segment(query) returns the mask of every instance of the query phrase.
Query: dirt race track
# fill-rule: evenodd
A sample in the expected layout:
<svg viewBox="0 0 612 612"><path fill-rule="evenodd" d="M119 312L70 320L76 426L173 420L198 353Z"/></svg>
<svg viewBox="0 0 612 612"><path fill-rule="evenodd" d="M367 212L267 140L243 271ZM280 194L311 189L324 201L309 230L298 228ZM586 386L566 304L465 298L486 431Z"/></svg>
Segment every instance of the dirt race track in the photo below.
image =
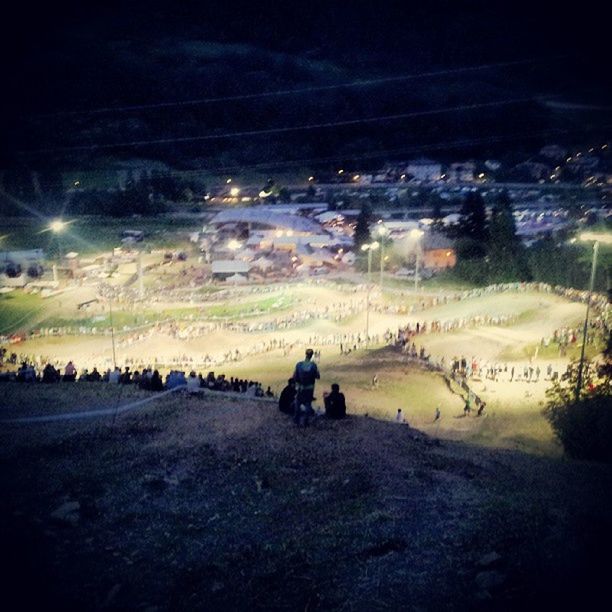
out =
<svg viewBox="0 0 612 612"><path fill-rule="evenodd" d="M205 373L209 370L259 381L279 393L307 344L321 351L321 392L337 381L345 393L352 412L392 420L400 406L410 423L434 435L550 453L559 452L539 411L549 383L543 374L549 364L562 373L568 360L549 356L545 359L533 355L542 338L565 326L576 327L584 314L584 306L550 293L515 291L482 294L457 301L455 292L418 293L388 290L382 297L377 289L371 291L369 318L366 312L367 296L365 285L326 283L322 284L287 284L264 287L231 287L209 297L185 293L181 302L176 293L166 296L161 292L141 306L117 304L115 315L125 309L146 308L149 313L159 312L162 323L143 325L138 329L115 333L117 364L129 363L132 370L151 365L165 371L173 367ZM495 381L480 377L472 382L473 391L487 403L487 419L461 419L463 399L446 388L440 376L426 371L400 354L384 348L383 334L388 331L395 333L399 327L433 322L451 322L459 329L418 335L413 340L437 361L444 357L447 365L453 357L476 358L481 366L498 362L508 368ZM96 365L101 371L113 365L111 335L98 330L97 335L85 334L34 338L17 346L24 355L51 358L61 365L72 359L79 369ZM65 316L78 316L75 305L92 294L91 286L74 289L49 301L49 311L56 312L60 307ZM509 373L513 365L518 373L530 362L542 372L537 382L509 381ZM378 338L368 346L358 342L359 333L364 338L368 317L370 334ZM442 419L432 422L436 405L441 407ZM374 390L370 383L375 373L380 379L380 387ZM350 355L340 353L340 345L352 349ZM99 304L93 314L103 313L105 307ZM210 326L203 332L197 329L201 324ZM188 317L179 308L190 308Z"/></svg>

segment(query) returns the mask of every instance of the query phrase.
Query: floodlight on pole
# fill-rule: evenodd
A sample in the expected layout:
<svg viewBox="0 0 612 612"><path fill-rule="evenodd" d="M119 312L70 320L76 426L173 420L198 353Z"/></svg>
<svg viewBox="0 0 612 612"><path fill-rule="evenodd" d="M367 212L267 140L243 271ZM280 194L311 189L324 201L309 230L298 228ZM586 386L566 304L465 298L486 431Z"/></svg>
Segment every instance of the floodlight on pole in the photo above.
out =
<svg viewBox="0 0 612 612"><path fill-rule="evenodd" d="M60 219L55 219L50 223L49 228L52 232L57 234L62 232L65 228L67 223Z"/></svg>
<svg viewBox="0 0 612 612"><path fill-rule="evenodd" d="M582 343L575 394L575 401L578 402L580 398L580 394L583 380L583 375L585 351L587 337L588 321L590 310L591 300L596 272L599 244L599 240L593 238L594 236L601 237L600 235L586 232L579 235L580 241L590 241L594 239L591 270L587 303L587 307L584 322ZM611 241L604 240L609 243Z"/></svg>
<svg viewBox="0 0 612 612"><path fill-rule="evenodd" d="M56 219L51 222L49 226L49 230L56 235L58 248L59 259L62 260L62 250L60 238L60 235L64 230L67 224L66 222L61 219Z"/></svg>
<svg viewBox="0 0 612 612"><path fill-rule="evenodd" d="M378 227L377 225L376 234L380 240L381 253L380 258L380 291L382 297L383 287L384 258L384 254L385 238L388 236L389 232L388 228L384 226L380 221Z"/></svg>
<svg viewBox="0 0 612 612"><path fill-rule="evenodd" d="M371 243L366 243L361 246L362 251L367 251L368 255L368 278L366 300L366 343L370 342L369 341L369 319L370 301L371 277L372 251L379 249L379 244L376 240Z"/></svg>
<svg viewBox="0 0 612 612"><path fill-rule="evenodd" d="M415 239L416 243L415 249L416 253L415 272L415 283L414 288L416 293L418 291L419 273L420 255L421 239L425 233L422 230L414 228L416 229L411 230L410 233L411 238Z"/></svg>

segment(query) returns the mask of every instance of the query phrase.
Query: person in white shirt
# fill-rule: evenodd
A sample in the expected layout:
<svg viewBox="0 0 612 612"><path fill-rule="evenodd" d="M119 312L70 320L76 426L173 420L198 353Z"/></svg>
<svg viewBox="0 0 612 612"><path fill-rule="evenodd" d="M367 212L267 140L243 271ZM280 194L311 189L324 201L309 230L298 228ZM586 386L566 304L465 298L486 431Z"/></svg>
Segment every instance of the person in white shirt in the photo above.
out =
<svg viewBox="0 0 612 612"><path fill-rule="evenodd" d="M200 390L200 381L195 371L191 371L187 379L187 393L198 393Z"/></svg>

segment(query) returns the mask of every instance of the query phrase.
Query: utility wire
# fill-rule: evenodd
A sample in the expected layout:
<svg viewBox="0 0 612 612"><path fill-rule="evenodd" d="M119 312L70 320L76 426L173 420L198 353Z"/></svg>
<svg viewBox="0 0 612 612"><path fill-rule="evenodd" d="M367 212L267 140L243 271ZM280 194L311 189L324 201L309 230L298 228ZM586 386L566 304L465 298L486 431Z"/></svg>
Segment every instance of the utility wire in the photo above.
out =
<svg viewBox="0 0 612 612"><path fill-rule="evenodd" d="M20 151L21 154L33 154L78 151L93 151L135 146L157 145L205 141L254 136L286 133L372 123L376 123L459 112L513 105L536 101L534 97L524 97L492 102L462 105L430 110L366 118L292 126L204 135L143 140L137 140L95 145L81 145L25 150Z"/></svg>
<svg viewBox="0 0 612 612"><path fill-rule="evenodd" d="M101 107L87 110L59 111L34 115L35 118L44 118L64 116L91 115L109 113L121 113L146 110L180 107L264 98L286 96L357 87L366 87L384 84L465 73L490 69L551 62L569 57L565 55L545 58L536 58L484 64L464 67L389 77L383 77L375 79L362 79L338 84L314 86L281 90L192 99L180 101L174 101L135 105Z"/></svg>
<svg viewBox="0 0 612 612"><path fill-rule="evenodd" d="M273 169L297 167L304 166L308 164L315 166L327 163L354 161L396 156L402 154L419 154L427 151L448 150L523 139L531 139L549 136L559 136L576 132L583 133L583 128L552 128L545 130L522 132L509 135L496 135L477 138L442 141L392 149L384 149L366 153L350 154L322 157L316 157L279 161L261 162L219 167L212 167L204 169L161 171L161 176L188 177L208 176L218 174L220 175L243 170ZM86 175L107 175L109 171L101 170L88 170ZM63 186L62 182L52 181L46 184ZM605 124L600 129L607 129L612 128L612 124Z"/></svg>

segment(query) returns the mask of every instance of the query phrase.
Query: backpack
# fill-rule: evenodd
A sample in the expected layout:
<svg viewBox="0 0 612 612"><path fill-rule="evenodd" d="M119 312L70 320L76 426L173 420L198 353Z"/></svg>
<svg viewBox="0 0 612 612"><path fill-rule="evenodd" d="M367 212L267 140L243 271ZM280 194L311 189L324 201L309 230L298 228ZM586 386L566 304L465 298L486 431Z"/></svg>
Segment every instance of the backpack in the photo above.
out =
<svg viewBox="0 0 612 612"><path fill-rule="evenodd" d="M316 379L317 367L315 362L309 361L303 361L298 364L298 369L299 382L303 385L313 385Z"/></svg>

